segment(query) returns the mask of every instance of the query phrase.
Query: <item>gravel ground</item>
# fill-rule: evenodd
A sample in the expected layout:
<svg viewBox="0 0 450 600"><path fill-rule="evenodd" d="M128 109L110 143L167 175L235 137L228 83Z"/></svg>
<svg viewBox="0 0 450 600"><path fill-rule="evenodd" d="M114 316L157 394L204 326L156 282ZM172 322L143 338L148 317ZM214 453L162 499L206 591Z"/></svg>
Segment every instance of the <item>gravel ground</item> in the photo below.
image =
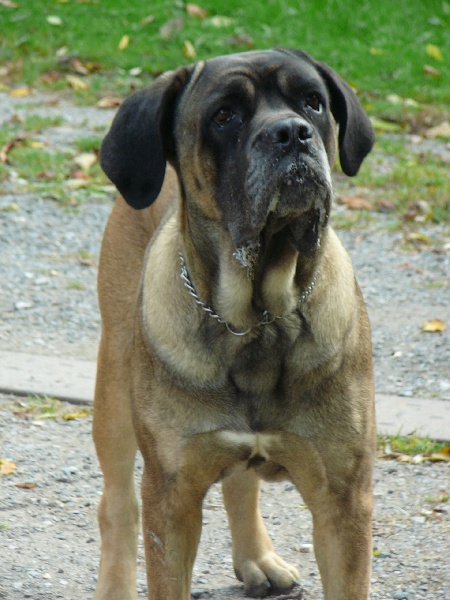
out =
<svg viewBox="0 0 450 600"><path fill-rule="evenodd" d="M102 482L91 439L91 418L74 421L32 421L13 415L10 409L18 399L0 395L0 435L3 439L3 455L10 457L18 465L15 474L1 479L1 493L0 598L46 600L84 600L90 598L95 585L99 550L99 538L96 521L96 513ZM438 501L445 489L449 490L450 463L408 464L378 460L375 472L374 556L371 599L437 600L450 598L450 581L449 544L450 524L448 503ZM299 565L305 600L323 599L317 567L311 548L311 517L301 498L290 483L264 484L261 510L278 552L286 559ZM205 592L200 596L215 600L244 598L241 586L234 578L231 561L231 547L220 487L214 486L205 500L202 541L194 572L193 589ZM141 542L138 565L139 598L146 598L145 569ZM16 486L31 482L35 487L28 489ZM138 464L136 471L140 476L142 466Z"/></svg>
<svg viewBox="0 0 450 600"><path fill-rule="evenodd" d="M82 600L91 596L95 583L99 543L95 515L102 484L90 434L90 418L76 421L31 421L14 415L10 409L14 399L0 395L0 455L17 463L16 473L0 479L1 495L0 597L16 600L24 598ZM102 231L112 204L113 194L99 194L71 208L29 194L22 182L12 179L0 184L0 349L95 359L100 325L95 291L97 260ZM421 323L438 318L450 325L449 264L449 231L442 227L424 230L434 243L420 252L404 250L402 232L389 232L382 226L386 217L380 215L378 222L363 230L339 232L353 259L372 322L376 386L378 392L450 399L450 354L449 333L422 334ZM374 519L375 551L371 598L405 600L450 598L449 531L448 504L436 501L449 486L449 464L404 464L388 461L377 461L375 479L376 510ZM262 511L282 556L300 565L302 586L307 600L322 599L316 565L311 550L311 524L308 512L291 484L265 485ZM219 488L213 487L205 503L203 539L192 585L211 599L244 597L232 573L229 541ZM71 107L62 101L49 103L37 96L19 102L0 94L0 125L16 114L63 114L64 123L45 132L49 146L72 147L74 140L107 127L113 112ZM140 597L145 598L145 575L141 548L138 581ZM16 487L16 483L34 483L31 489ZM6 210L15 204L18 210Z"/></svg>

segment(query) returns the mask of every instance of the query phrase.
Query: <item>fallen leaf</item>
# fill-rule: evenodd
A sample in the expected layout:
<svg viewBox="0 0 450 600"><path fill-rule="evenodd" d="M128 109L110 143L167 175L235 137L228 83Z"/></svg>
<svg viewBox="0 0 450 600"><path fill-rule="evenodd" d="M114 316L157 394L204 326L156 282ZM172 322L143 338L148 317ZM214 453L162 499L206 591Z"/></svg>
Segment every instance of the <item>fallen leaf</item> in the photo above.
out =
<svg viewBox="0 0 450 600"><path fill-rule="evenodd" d="M90 177L88 180L84 179L76 178L70 178L65 181L66 188L67 187L73 190L76 190L88 187L90 183Z"/></svg>
<svg viewBox="0 0 450 600"><path fill-rule="evenodd" d="M130 41L130 37L127 35L123 35L118 45L118 49L122 51L125 50L128 46Z"/></svg>
<svg viewBox="0 0 450 600"><path fill-rule="evenodd" d="M376 203L377 208L382 211L385 212L395 211L395 204L392 202L388 200L382 199L378 199Z"/></svg>
<svg viewBox="0 0 450 600"><path fill-rule="evenodd" d="M425 49L427 54L434 59L441 62L443 61L443 58L442 53L439 47L433 44L427 44Z"/></svg>
<svg viewBox="0 0 450 600"><path fill-rule="evenodd" d="M369 51L371 55L375 56L377 55L381 55L385 54L385 51L383 49L375 48L371 47Z"/></svg>
<svg viewBox="0 0 450 600"><path fill-rule="evenodd" d="M71 75L66 75L66 80L71 87L75 90L77 91L81 91L85 90L89 88L89 83L79 77L78 77Z"/></svg>
<svg viewBox="0 0 450 600"><path fill-rule="evenodd" d="M171 19L161 26L159 30L159 34L162 39L167 40L171 39L176 33L183 29L185 22L183 18L179 17L180 18L175 18Z"/></svg>
<svg viewBox="0 0 450 600"><path fill-rule="evenodd" d="M236 22L234 18L224 16L216 15L218 16L214 16L207 20L208 24L210 24L214 27L219 28L230 26L234 24Z"/></svg>
<svg viewBox="0 0 450 600"><path fill-rule="evenodd" d="M85 171L89 171L89 170L97 161L97 156L94 152L84 153L80 154L74 158L75 164Z"/></svg>
<svg viewBox="0 0 450 600"><path fill-rule="evenodd" d="M115 108L121 105L123 101L120 98L116 97L104 97L97 103L97 107L107 109L111 108Z"/></svg>
<svg viewBox="0 0 450 600"><path fill-rule="evenodd" d="M425 136L430 139L434 139L439 137L446 138L450 138L450 121L444 121L438 125L427 130Z"/></svg>
<svg viewBox="0 0 450 600"><path fill-rule="evenodd" d="M188 3L187 5L186 3L186 11L190 16L203 20L207 18L209 14L208 11L195 4Z"/></svg>
<svg viewBox="0 0 450 600"><path fill-rule="evenodd" d="M244 34L236 34L236 35L229 37L226 41L228 45L235 46L244 46L248 48L254 48L255 46L254 40L251 36Z"/></svg>
<svg viewBox="0 0 450 600"><path fill-rule="evenodd" d="M141 20L141 24L145 25L154 22L155 18L155 16L153 15L148 15L148 16L144 18Z"/></svg>
<svg viewBox="0 0 450 600"><path fill-rule="evenodd" d="M195 59L197 55L194 47L192 43L188 40L186 40L183 45L182 50L182 54L186 59L191 60Z"/></svg>
<svg viewBox="0 0 450 600"><path fill-rule="evenodd" d="M62 418L67 421L74 420L87 417L88 416L92 414L92 409L88 408L71 413L68 413L64 414Z"/></svg>
<svg viewBox="0 0 450 600"><path fill-rule="evenodd" d="M6 164L8 158L8 153L16 146L22 143L34 134L31 132L20 132L14 139L7 141L0 151L0 163Z"/></svg>
<svg viewBox="0 0 450 600"><path fill-rule="evenodd" d="M88 174L84 171L80 169L77 169L70 174L70 178L73 179L81 179L86 181L90 181L91 179Z"/></svg>
<svg viewBox="0 0 450 600"><path fill-rule="evenodd" d="M143 67L135 67L133 68L132 68L128 71L130 75L136 77L142 74L143 69L141 68Z"/></svg>
<svg viewBox="0 0 450 600"><path fill-rule="evenodd" d="M0 6L2 6L6 8L10 8L15 9L19 8L19 5L15 3L10 0L0 0Z"/></svg>
<svg viewBox="0 0 450 600"><path fill-rule="evenodd" d="M434 461L450 461L450 446L445 446L445 447L439 450L439 452L431 454L430 460ZM445 497L447 497L448 499L448 497L447 493Z"/></svg>
<svg viewBox="0 0 450 600"><path fill-rule="evenodd" d="M47 22L51 25L54 26L62 26L63 22L61 18L59 16L55 15L50 15L46 17Z"/></svg>
<svg viewBox="0 0 450 600"><path fill-rule="evenodd" d="M338 202L345 205L351 210L365 210L372 211L374 208L373 204L365 198L361 196L351 196L349 197L339 197Z"/></svg>
<svg viewBox="0 0 450 600"><path fill-rule="evenodd" d="M40 76L40 78L39 78L41 82L47 84L51 84L60 80L63 76L59 71L52 70L47 72Z"/></svg>
<svg viewBox="0 0 450 600"><path fill-rule="evenodd" d="M440 77L441 74L440 71L429 65L424 65L423 70L424 74L430 77L436 78Z"/></svg>
<svg viewBox="0 0 450 600"><path fill-rule="evenodd" d="M23 489L32 489L36 487L36 484L30 482L27 482L23 483L18 483L14 484L16 488L17 487Z"/></svg>
<svg viewBox="0 0 450 600"><path fill-rule="evenodd" d="M423 332L427 332L432 333L442 332L446 330L446 326L445 322L439 319L433 319L435 320L428 321L423 323L421 328Z"/></svg>
<svg viewBox="0 0 450 600"><path fill-rule="evenodd" d="M28 96L32 93L31 92L30 88L26 87L20 87L12 89L9 93L10 97L20 98Z"/></svg>
<svg viewBox="0 0 450 600"><path fill-rule="evenodd" d="M0 458L0 475L3 476L9 475L13 473L16 469L16 464L6 459Z"/></svg>

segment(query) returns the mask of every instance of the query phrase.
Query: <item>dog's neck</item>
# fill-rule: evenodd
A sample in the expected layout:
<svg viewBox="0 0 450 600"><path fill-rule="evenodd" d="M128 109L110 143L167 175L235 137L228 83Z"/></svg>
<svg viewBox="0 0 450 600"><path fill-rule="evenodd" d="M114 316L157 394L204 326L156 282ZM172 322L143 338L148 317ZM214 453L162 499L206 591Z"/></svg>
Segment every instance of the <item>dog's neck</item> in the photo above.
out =
<svg viewBox="0 0 450 600"><path fill-rule="evenodd" d="M224 239L222 230L218 229L216 234L223 239L215 240L214 235L205 240L204 231L211 231L211 226L207 228L189 228L189 236L184 236L180 245L182 260L181 271L183 282L191 297L191 301L196 303L218 323L236 333L246 333L273 321L290 315L308 301L312 293L320 272L320 261L326 242L326 229L323 233L320 245L312 256L305 256L301 253L281 235L275 236L260 248L254 247L253 254L241 255L232 244L231 237Z"/></svg>

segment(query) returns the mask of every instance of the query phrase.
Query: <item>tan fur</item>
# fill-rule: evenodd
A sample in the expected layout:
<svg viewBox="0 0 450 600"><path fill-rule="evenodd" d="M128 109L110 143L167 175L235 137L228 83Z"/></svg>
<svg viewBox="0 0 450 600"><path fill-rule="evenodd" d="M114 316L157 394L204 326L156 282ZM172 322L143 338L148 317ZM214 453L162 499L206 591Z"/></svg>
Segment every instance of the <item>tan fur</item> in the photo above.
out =
<svg viewBox="0 0 450 600"><path fill-rule="evenodd" d="M371 560L372 466L374 451L374 419L370 332L364 305L349 258L333 230L329 228L321 241L319 268L307 262L308 282L317 271L316 285L299 311L295 311L302 283L296 280L298 253L292 249L251 278L234 257L232 241L223 228L221 212L211 191L212 167L200 151L200 135L189 122L183 132L181 169L184 196L179 200L177 174L169 167L158 202L140 212L132 209L119 196L108 221L100 257L99 294L102 322L94 412L94 439L104 477L104 489L99 511L102 554L95 600L136 600L135 573L138 515L133 478L134 457L139 446L145 465L142 484L143 526L150 600L189 600L191 575L200 534L202 500L211 484L222 479L225 505L232 535L234 568L248 595L263 596L272 588L287 591L299 577L297 570L275 554L258 508L260 479L291 478L313 514L315 551L327 600L366 600L368 592ZM212 274L190 235L189 219L194 206L203 209L219 260ZM252 328L246 336L235 336L197 305L180 278L180 250L188 263L189 275L200 298L237 330ZM270 325L257 326L263 309L280 318ZM194 73L198 80L203 65ZM195 188L201 176L201 191Z"/></svg>

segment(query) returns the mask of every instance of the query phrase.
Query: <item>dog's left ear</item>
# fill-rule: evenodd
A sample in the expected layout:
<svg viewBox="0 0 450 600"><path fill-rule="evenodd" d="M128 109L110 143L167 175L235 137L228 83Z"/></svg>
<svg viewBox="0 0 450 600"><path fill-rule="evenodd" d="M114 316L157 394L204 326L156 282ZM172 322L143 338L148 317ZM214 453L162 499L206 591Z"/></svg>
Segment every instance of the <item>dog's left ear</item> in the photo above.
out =
<svg viewBox="0 0 450 600"><path fill-rule="evenodd" d="M345 174L352 176L357 174L362 162L373 146L375 139L374 131L370 120L352 89L338 74L325 63L315 61L316 67L326 82L331 97L331 111L339 125L339 151L341 167Z"/></svg>
<svg viewBox="0 0 450 600"><path fill-rule="evenodd" d="M339 125L339 153L341 166L345 174L352 176L356 175L362 162L373 146L375 138L373 128L369 119L352 89L338 74L325 63L316 61L305 52L300 50L280 48L278 50L310 62L318 71L326 83L330 96L332 113Z"/></svg>
<svg viewBox="0 0 450 600"><path fill-rule="evenodd" d="M130 206L136 209L146 208L156 200L163 184L167 160L175 158L175 150L173 138L173 121L176 102L187 82L191 72L189 68L183 67L174 72L168 72L161 76L149 87L133 94L123 103L114 119L110 129L102 144L100 152L100 163L107 176L115 185Z"/></svg>

